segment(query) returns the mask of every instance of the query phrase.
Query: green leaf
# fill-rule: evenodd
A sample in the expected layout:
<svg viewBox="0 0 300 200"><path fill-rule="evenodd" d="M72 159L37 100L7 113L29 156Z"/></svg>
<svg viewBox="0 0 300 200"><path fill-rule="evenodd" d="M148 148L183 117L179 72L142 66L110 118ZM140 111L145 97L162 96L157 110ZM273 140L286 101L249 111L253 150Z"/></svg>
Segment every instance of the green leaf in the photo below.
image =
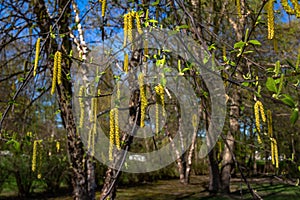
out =
<svg viewBox="0 0 300 200"><path fill-rule="evenodd" d="M242 41L240 41L234 44L234 48L242 48L246 43Z"/></svg>
<svg viewBox="0 0 300 200"><path fill-rule="evenodd" d="M295 103L293 99L290 95L286 94L282 95L284 96L284 98L280 100L287 105L292 108L295 108Z"/></svg>
<svg viewBox="0 0 300 200"><path fill-rule="evenodd" d="M249 40L248 43L255 45L261 45L261 43L257 40Z"/></svg>
<svg viewBox="0 0 300 200"><path fill-rule="evenodd" d="M20 152L20 143L18 141L14 141L14 144L13 145L16 151L16 152Z"/></svg>
<svg viewBox="0 0 300 200"><path fill-rule="evenodd" d="M277 93L277 89L276 84L274 79L270 77L268 77L266 82L266 86L268 90L272 92Z"/></svg>
<svg viewBox="0 0 300 200"><path fill-rule="evenodd" d="M214 43L212 44L208 47L208 50L215 50L216 48L215 44Z"/></svg>
<svg viewBox="0 0 300 200"><path fill-rule="evenodd" d="M290 122L294 125L298 119L299 115L299 112L298 108L295 108L295 110L294 108L290 117Z"/></svg>
<svg viewBox="0 0 300 200"><path fill-rule="evenodd" d="M248 87L249 86L249 82L244 82L243 81L242 86Z"/></svg>
<svg viewBox="0 0 300 200"><path fill-rule="evenodd" d="M255 52L251 50L250 50L248 51L246 51L242 54L247 54Z"/></svg>

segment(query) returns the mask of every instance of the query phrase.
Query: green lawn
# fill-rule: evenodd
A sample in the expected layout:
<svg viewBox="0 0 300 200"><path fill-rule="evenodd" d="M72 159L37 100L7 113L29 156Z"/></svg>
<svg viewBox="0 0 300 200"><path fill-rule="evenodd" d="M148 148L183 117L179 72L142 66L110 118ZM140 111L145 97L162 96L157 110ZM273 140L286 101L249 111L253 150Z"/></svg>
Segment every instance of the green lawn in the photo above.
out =
<svg viewBox="0 0 300 200"><path fill-rule="evenodd" d="M244 183L240 183L241 179L233 179L231 190L234 192L228 196L216 195L218 196L210 196L206 189L208 180L208 176L192 176L190 185L181 185L178 180L162 180L152 183L144 183L137 186L123 186L118 188L117 199L120 200L187 200L197 200L201 199L217 200L242 199L250 200L252 198ZM296 186L286 185L276 181L266 178L256 178L258 179L249 180L252 186L263 199L270 200L296 200L300 199L300 187ZM63 192L57 196L59 197L46 198L47 194L37 194L35 199L67 200L72 200L71 195ZM12 196L9 199L16 199L12 197L15 194L12 190L16 185L12 185L6 188L0 195L0 199L8 199L8 196ZM98 192L96 196L100 196ZM28 199L34 199L33 197Z"/></svg>

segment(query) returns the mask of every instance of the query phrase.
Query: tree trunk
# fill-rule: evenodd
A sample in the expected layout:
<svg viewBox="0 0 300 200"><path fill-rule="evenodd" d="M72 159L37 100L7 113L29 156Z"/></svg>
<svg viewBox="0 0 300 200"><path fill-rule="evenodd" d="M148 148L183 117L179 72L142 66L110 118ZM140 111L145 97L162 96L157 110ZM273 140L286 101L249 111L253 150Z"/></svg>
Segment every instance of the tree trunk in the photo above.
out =
<svg viewBox="0 0 300 200"><path fill-rule="evenodd" d="M218 162L216 158L216 151L214 147L209 153L208 155L209 161L209 192L213 194L215 194L219 192L220 188L220 180L219 171Z"/></svg>
<svg viewBox="0 0 300 200"><path fill-rule="evenodd" d="M195 147L196 140L197 136L197 127L194 127L193 137L192 139L192 143L189 149L186 166L185 176L185 180L184 182L185 184L189 184L190 182L190 175L192 164L193 155Z"/></svg>
<svg viewBox="0 0 300 200"><path fill-rule="evenodd" d="M93 199L94 195L92 191L88 192L87 169L88 169L90 175L94 173L94 169L87 165L86 159L84 156L84 148L80 136L77 131L72 108L72 82L68 79L67 74L70 74L71 60L63 56L62 61L62 84L57 85L57 89L58 101L64 126L65 126L67 133L68 152L73 172L72 181L74 199L82 200L89 199ZM37 24L41 31L40 35L48 34L52 20L48 14L45 2L42 0L33 0L32 2L34 6L34 12L38 20ZM70 1L66 0L61 0L57 2L61 16L58 21L55 22L60 33L69 33L68 27L70 23L71 7ZM68 55L72 47L69 36L67 34L62 40L61 44L57 44L53 39L45 41L45 50L49 61L51 53L53 55L60 45L59 50L61 50L63 55Z"/></svg>
<svg viewBox="0 0 300 200"><path fill-rule="evenodd" d="M230 193L230 185L231 173L233 164L232 153L234 145L234 138L231 132L229 131L228 131L226 139L227 145L229 146L225 145L223 155L222 165L221 172L221 180L222 186L221 184L222 190L222 192L226 193Z"/></svg>
<svg viewBox="0 0 300 200"><path fill-rule="evenodd" d="M234 160L233 162L234 144L234 136L239 134L239 125L238 120L240 116L240 105L241 95L236 85L232 85L230 89L231 89L231 93L229 101L229 131L227 132L223 155L222 165L221 170L221 188L224 193L230 193L230 185L231 173L233 168ZM243 15L236 20L229 18L229 22L232 26L235 31L237 41L242 40L245 24L245 15ZM241 6L241 13L245 13L246 8L244 0L240 0ZM238 67L232 75L239 77L238 71L240 71L240 67L241 63L239 63Z"/></svg>

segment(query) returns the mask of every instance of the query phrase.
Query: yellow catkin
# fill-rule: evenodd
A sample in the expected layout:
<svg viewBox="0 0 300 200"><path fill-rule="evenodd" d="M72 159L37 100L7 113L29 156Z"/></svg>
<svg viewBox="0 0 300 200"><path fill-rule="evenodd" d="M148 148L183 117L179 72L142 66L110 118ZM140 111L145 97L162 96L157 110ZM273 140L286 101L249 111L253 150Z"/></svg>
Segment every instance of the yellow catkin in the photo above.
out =
<svg viewBox="0 0 300 200"><path fill-rule="evenodd" d="M120 89L120 85L119 80L116 85L117 89L116 89L117 103L118 103L117 105L119 108L120 102L120 96L121 94Z"/></svg>
<svg viewBox="0 0 300 200"><path fill-rule="evenodd" d="M106 0L102 0L102 17L106 16L105 15L106 7Z"/></svg>
<svg viewBox="0 0 300 200"><path fill-rule="evenodd" d="M273 39L274 35L274 13L273 6L274 2L273 0L269 0L267 4L267 8L268 24L268 38L269 40Z"/></svg>
<svg viewBox="0 0 300 200"><path fill-rule="evenodd" d="M133 25L133 17L132 13L134 12L129 12L131 13L128 13L127 23L129 24L127 24L128 28L128 39L132 44L133 40L133 35L132 31Z"/></svg>
<svg viewBox="0 0 300 200"><path fill-rule="evenodd" d="M115 134L114 127L114 109L111 109L110 114L110 126L109 141L110 139L109 148L109 160L112 161L113 159L113 154L114 138L114 132Z"/></svg>
<svg viewBox="0 0 300 200"><path fill-rule="evenodd" d="M84 119L85 112L84 107L84 100L83 102L84 95L84 86L81 86L79 92L78 97L79 95L79 100L80 112L79 127L80 128L82 128L83 127Z"/></svg>
<svg viewBox="0 0 300 200"><path fill-rule="evenodd" d="M36 50L34 66L33 76L36 76L36 73L38 65L39 58L40 46L40 40L42 39L38 38L36 44Z"/></svg>
<svg viewBox="0 0 300 200"><path fill-rule="evenodd" d="M54 62L53 71L52 83L51 94L54 94L55 92L56 85L57 75L57 63L58 55L56 51L54 58Z"/></svg>
<svg viewBox="0 0 300 200"><path fill-rule="evenodd" d="M57 83L60 85L62 82L62 55L60 51L57 51Z"/></svg>
<svg viewBox="0 0 300 200"><path fill-rule="evenodd" d="M164 117L165 115L165 109L164 94L164 88L161 84L157 84L159 85L155 86L155 91L156 93L159 97L160 102L162 106L162 113Z"/></svg>
<svg viewBox="0 0 300 200"><path fill-rule="evenodd" d="M256 101L256 102L254 106L255 121L257 133L257 139L259 144L261 144L262 143L260 135L261 130L260 127L260 119L259 112L261 112L261 117L263 122L266 122L266 118L264 113L264 109L262 103L260 101Z"/></svg>
<svg viewBox="0 0 300 200"><path fill-rule="evenodd" d="M294 5L295 14L297 18L300 18L300 6L298 2L298 0L291 0L293 7Z"/></svg>
<svg viewBox="0 0 300 200"><path fill-rule="evenodd" d="M270 138L271 142L271 159L272 165L275 165L275 156L274 145L273 138Z"/></svg>
<svg viewBox="0 0 300 200"><path fill-rule="evenodd" d="M140 127L144 127L145 124L144 123L145 118L146 114L146 110L147 104L148 104L146 95L144 87L144 76L141 72L140 75L138 77L140 92L141 108L141 112Z"/></svg>
<svg viewBox="0 0 300 200"><path fill-rule="evenodd" d="M127 73L128 71L129 60L128 55L129 54L125 53L124 60L124 72Z"/></svg>
<svg viewBox="0 0 300 200"><path fill-rule="evenodd" d="M60 150L60 142L58 141L56 141L56 148L57 154Z"/></svg>
<svg viewBox="0 0 300 200"><path fill-rule="evenodd" d="M257 134L257 140L259 144L263 144L262 143L261 137L259 131Z"/></svg>
<svg viewBox="0 0 300 200"><path fill-rule="evenodd" d="M241 19L242 16L241 11L241 2L240 1L242 0L236 0L236 6L238 15Z"/></svg>
<svg viewBox="0 0 300 200"><path fill-rule="evenodd" d="M143 32L141 26L140 18L138 13L136 11L135 15L137 30L139 34L142 34Z"/></svg>
<svg viewBox="0 0 300 200"><path fill-rule="evenodd" d="M281 0L281 4L284 9L287 13L292 15L295 14L295 10L292 8L291 7L288 2L288 0Z"/></svg>
<svg viewBox="0 0 300 200"><path fill-rule="evenodd" d="M128 29L128 14L125 14L124 17L124 41L123 46L125 47L127 43Z"/></svg>
<svg viewBox="0 0 300 200"><path fill-rule="evenodd" d="M257 132L260 132L260 128L259 115L259 108L257 102L256 102L254 106L254 110L255 120L256 128Z"/></svg>
<svg viewBox="0 0 300 200"><path fill-rule="evenodd" d="M278 168L279 168L279 162L278 149L277 142L275 138L273 138L274 145L273 149L274 148L275 163L275 167Z"/></svg>
<svg viewBox="0 0 300 200"><path fill-rule="evenodd" d="M266 122L266 117L264 111L263 104L259 101L258 105L259 103L260 114L261 112L261 117L263 122Z"/></svg>
<svg viewBox="0 0 300 200"><path fill-rule="evenodd" d="M34 172L36 170L36 166L37 152L37 147L38 141L36 140L34 140L33 147L32 163L32 171Z"/></svg>
<svg viewBox="0 0 300 200"><path fill-rule="evenodd" d="M117 149L120 150L120 140L119 125L119 112L118 108L115 108L115 112L114 110L115 116L114 115L115 122L114 122L115 124L115 141Z"/></svg>

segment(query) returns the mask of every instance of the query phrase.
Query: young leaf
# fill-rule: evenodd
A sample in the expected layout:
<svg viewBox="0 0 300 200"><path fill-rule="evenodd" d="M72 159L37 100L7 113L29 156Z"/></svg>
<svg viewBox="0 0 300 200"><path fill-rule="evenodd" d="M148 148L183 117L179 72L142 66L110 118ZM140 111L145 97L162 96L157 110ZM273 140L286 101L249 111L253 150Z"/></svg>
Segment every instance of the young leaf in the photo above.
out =
<svg viewBox="0 0 300 200"><path fill-rule="evenodd" d="M293 99L290 95L286 94L282 95L285 97L282 99L281 99L283 103L284 103L290 107L293 108L295 107L295 103Z"/></svg>
<svg viewBox="0 0 300 200"><path fill-rule="evenodd" d="M242 48L246 43L242 41L240 41L236 43L235 42L234 46L235 50L237 48Z"/></svg>
<svg viewBox="0 0 300 200"><path fill-rule="evenodd" d="M276 84L274 79L270 77L268 77L266 82L266 86L268 90L272 92L277 93L277 89Z"/></svg>
<svg viewBox="0 0 300 200"><path fill-rule="evenodd" d="M295 124L298 119L299 115L299 111L298 108L295 108L295 110L294 108L290 117L290 120L293 125Z"/></svg>
<svg viewBox="0 0 300 200"><path fill-rule="evenodd" d="M261 45L261 43L257 40L249 40L248 43L255 45Z"/></svg>

